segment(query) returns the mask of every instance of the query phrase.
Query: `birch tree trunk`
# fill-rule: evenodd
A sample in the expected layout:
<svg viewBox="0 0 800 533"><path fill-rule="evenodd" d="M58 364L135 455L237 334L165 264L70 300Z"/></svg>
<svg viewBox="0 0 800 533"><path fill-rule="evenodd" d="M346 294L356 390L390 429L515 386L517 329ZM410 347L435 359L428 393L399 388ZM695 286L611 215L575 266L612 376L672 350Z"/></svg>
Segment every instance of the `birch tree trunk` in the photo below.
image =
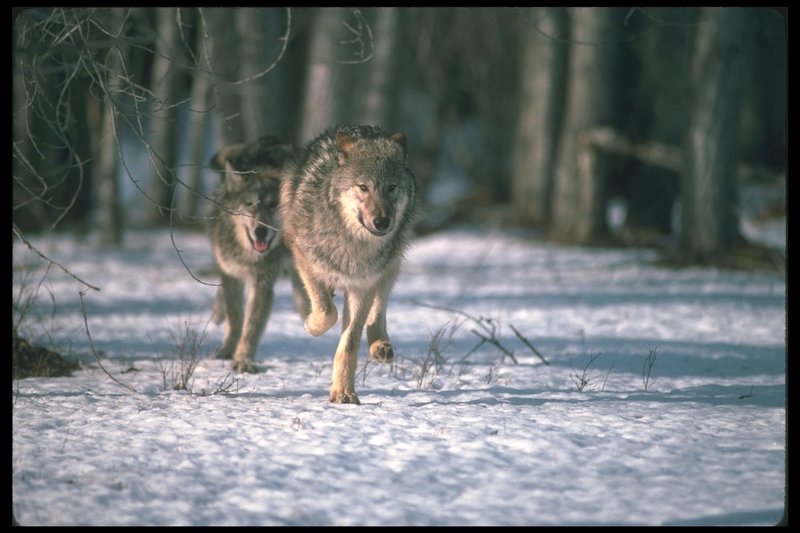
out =
<svg viewBox="0 0 800 533"><path fill-rule="evenodd" d="M739 240L737 201L737 170L739 155L740 122L744 75L744 46L748 42L750 14L744 8L704 8L699 11L690 71L690 99L691 110L684 152L684 171L682 185L681 247L692 258L702 259L729 251Z"/></svg>
<svg viewBox="0 0 800 533"><path fill-rule="evenodd" d="M187 180L189 190L183 210L183 216L191 220L195 217L203 215L201 207L204 190L203 180L208 161L206 143L210 124L209 117L210 89L209 77L205 70L208 66L207 49L205 41L204 28L200 26L195 42L196 67L191 84L191 91L187 129L188 139L188 146L189 174Z"/></svg>
<svg viewBox="0 0 800 533"><path fill-rule="evenodd" d="M551 235L557 240L582 244L597 240L605 231L605 180L602 165L603 160L581 146L580 137L589 130L604 125L613 126L617 112L615 103L616 75L618 55L620 19L616 8L575 8L569 10L571 28L567 100L556 174Z"/></svg>
<svg viewBox="0 0 800 533"><path fill-rule="evenodd" d="M216 143L218 147L247 142L241 105L240 88L230 83L239 79L239 61L234 59L238 54L238 37L235 31L235 10L228 8L200 8L201 23L206 29L208 37L209 72L211 87L210 99L217 112L217 126Z"/></svg>
<svg viewBox="0 0 800 533"><path fill-rule="evenodd" d="M568 48L565 39L567 35L566 13L563 8L536 8L529 11L531 22L523 25L523 48L521 60L521 87L519 101L519 115L514 146L511 181L512 205L516 219L521 222L536 225L545 225L550 219L554 174L565 93Z"/></svg>
<svg viewBox="0 0 800 533"><path fill-rule="evenodd" d="M301 143L310 141L327 128L336 124L342 115L341 110L346 104L343 94L339 68L337 68L337 51L343 41L341 32L347 11L343 8L320 8L315 17L309 46L305 90L302 113Z"/></svg>
<svg viewBox="0 0 800 533"><path fill-rule="evenodd" d="M149 221L157 226L170 223L177 176L176 172L178 143L177 132L178 109L177 104L181 97L183 74L180 69L183 62L176 8L155 8L157 30L151 82L154 99L152 114L152 136L149 156L151 169L150 182L150 195L152 202Z"/></svg>
<svg viewBox="0 0 800 533"><path fill-rule="evenodd" d="M241 80L248 80L240 85L241 101L241 106L245 139L249 142L257 139L268 133L277 133L270 127L271 121L267 111L268 75L258 75L269 66L271 53L274 43L269 40L267 21L268 11L263 8L238 8L235 14L236 31L239 38L239 58L240 64L239 75Z"/></svg>
<svg viewBox="0 0 800 533"><path fill-rule="evenodd" d="M375 46L373 56L365 65L367 72L365 87L366 93L357 114L357 122L380 126L394 131L396 102L398 94L397 88L398 64L401 8L393 7L383 7L372 10L374 24L372 29Z"/></svg>
<svg viewBox="0 0 800 533"><path fill-rule="evenodd" d="M110 8L108 33L117 37L117 45L111 47L105 57L107 77L101 101L94 99L89 101L90 108L87 113L93 117L92 121L101 127L90 129L94 134L93 143L93 167L92 174L95 178L96 192L96 223L99 228L100 244L104 246L117 246L122 244L123 238L124 212L121 200L121 189L119 181L119 167L118 110L124 89L124 63L127 59L128 53L124 38L126 13L125 8Z"/></svg>

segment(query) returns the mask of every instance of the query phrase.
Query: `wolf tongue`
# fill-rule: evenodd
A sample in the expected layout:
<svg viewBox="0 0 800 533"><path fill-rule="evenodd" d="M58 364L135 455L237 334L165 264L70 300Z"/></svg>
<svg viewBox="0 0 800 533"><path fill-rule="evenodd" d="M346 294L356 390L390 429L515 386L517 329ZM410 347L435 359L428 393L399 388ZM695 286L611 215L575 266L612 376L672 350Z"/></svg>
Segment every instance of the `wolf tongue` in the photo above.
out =
<svg viewBox="0 0 800 533"><path fill-rule="evenodd" d="M269 247L269 243L266 241L259 240L255 240L254 242L253 240L253 246L256 251L260 253L262 253L266 251Z"/></svg>

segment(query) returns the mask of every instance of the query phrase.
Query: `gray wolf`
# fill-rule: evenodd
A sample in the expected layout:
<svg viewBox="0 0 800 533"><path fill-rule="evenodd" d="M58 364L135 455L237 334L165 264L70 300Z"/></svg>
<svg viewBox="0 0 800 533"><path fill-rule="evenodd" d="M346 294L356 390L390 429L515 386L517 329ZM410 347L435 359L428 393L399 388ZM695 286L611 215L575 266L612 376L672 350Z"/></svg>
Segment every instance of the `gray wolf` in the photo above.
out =
<svg viewBox="0 0 800 533"><path fill-rule="evenodd" d="M307 306L302 286L291 265L291 258L282 240L279 206L281 171L296 156L296 148L269 135L252 143L226 146L211 158L210 167L221 171L221 181L216 191L215 200L209 218L209 232L216 265L221 273L221 285L218 289L214 305L214 321L226 323L223 344L217 356L224 359L233 359L233 369L237 372L257 372L254 356L271 313L274 297L274 284L280 275L289 273L293 279L295 306L304 314Z"/></svg>
<svg viewBox="0 0 800 533"><path fill-rule="evenodd" d="M295 266L306 290L310 305L304 314L304 327L313 336L320 336L338 321L338 313L332 299L335 290L343 291L344 299L342 331L334 358L330 402L359 404L354 384L358 352L365 325L370 357L381 362L392 361L394 353L386 328L386 309L389 294L399 273L403 255L413 229L417 202L417 189L414 175L407 165L406 139L403 133L388 134L377 126L343 125L328 129L307 145L299 157L287 167L282 183L281 206L284 240L294 258Z"/></svg>

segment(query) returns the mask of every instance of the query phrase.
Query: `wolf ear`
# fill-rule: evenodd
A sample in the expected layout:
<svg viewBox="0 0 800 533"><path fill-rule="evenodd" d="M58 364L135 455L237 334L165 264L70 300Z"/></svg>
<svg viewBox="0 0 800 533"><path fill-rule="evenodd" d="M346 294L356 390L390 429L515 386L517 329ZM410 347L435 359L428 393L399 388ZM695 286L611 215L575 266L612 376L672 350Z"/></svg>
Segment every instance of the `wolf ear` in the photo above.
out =
<svg viewBox="0 0 800 533"><path fill-rule="evenodd" d="M224 159L222 158L224 149L214 154L209 161L208 165L211 169L219 171L224 169Z"/></svg>
<svg viewBox="0 0 800 533"><path fill-rule="evenodd" d="M356 138L343 132L338 132L335 136L335 142L339 149L339 161L340 165L344 164L347 158L348 154L353 147L357 140Z"/></svg>
<svg viewBox="0 0 800 533"><path fill-rule="evenodd" d="M390 140L395 142L401 146L405 151L406 147L406 137L404 133L400 132L397 132L392 134L389 138Z"/></svg>
<svg viewBox="0 0 800 533"><path fill-rule="evenodd" d="M209 163L210 168L217 170L226 170L226 163L239 154L245 147L245 145L231 145L223 148L212 157Z"/></svg>
<svg viewBox="0 0 800 533"><path fill-rule="evenodd" d="M404 157L407 159L407 155L406 138L405 134L401 132L397 132L390 135L389 139L402 147Z"/></svg>
<svg viewBox="0 0 800 533"><path fill-rule="evenodd" d="M230 191L238 189L242 184L244 178L241 173L234 168L230 161L226 159L224 162L224 179L226 184L226 188Z"/></svg>

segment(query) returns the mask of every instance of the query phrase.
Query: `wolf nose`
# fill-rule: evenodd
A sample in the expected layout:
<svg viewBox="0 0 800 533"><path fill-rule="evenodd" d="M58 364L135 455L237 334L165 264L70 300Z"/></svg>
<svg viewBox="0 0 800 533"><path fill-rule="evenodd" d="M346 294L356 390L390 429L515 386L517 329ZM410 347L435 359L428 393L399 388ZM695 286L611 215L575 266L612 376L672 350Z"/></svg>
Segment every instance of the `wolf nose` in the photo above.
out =
<svg viewBox="0 0 800 533"><path fill-rule="evenodd" d="M264 226L258 226L255 230L254 232L257 239L261 241L265 240L268 234L268 228Z"/></svg>
<svg viewBox="0 0 800 533"><path fill-rule="evenodd" d="M385 231L389 228L391 221L389 217L377 217L373 219L373 224L376 230L381 231Z"/></svg>

